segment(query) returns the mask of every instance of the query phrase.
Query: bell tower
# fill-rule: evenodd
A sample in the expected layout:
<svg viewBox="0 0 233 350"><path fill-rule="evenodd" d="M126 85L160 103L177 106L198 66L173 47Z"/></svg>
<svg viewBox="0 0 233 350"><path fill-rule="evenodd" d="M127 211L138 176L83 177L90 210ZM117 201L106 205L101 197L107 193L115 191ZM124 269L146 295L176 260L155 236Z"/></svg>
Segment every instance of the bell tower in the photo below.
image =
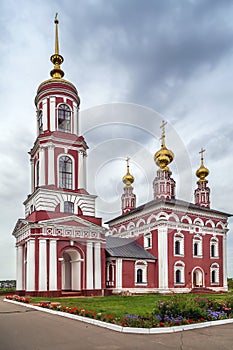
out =
<svg viewBox="0 0 233 350"><path fill-rule="evenodd" d="M26 217L34 211L38 211L43 210L55 212L65 212L70 209L76 214L81 213L85 215L95 215L94 203L95 197L88 194L86 190L86 159L88 147L83 137L79 135L79 111L80 99L76 87L70 82L64 79L64 73L61 67L64 60L59 51L59 39L58 26L59 22L56 15L54 22L55 24L55 49L53 54L50 59L54 66L50 73L51 78L43 82L39 85L35 99L37 124L37 137L33 147L30 151L31 173L31 194L25 202Z"/></svg>

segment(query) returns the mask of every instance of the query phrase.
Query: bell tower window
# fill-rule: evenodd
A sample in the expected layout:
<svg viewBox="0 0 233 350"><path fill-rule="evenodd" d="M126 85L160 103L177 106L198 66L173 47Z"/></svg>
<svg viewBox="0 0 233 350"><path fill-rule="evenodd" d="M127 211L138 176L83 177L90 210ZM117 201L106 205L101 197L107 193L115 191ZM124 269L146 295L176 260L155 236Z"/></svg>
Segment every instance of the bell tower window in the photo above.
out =
<svg viewBox="0 0 233 350"><path fill-rule="evenodd" d="M72 169L72 160L70 157L66 156L62 156L59 160L59 187L68 189L72 189L72 176L73 178Z"/></svg>
<svg viewBox="0 0 233 350"><path fill-rule="evenodd" d="M38 129L40 135L43 131L43 113L41 109L38 114L38 120L37 118L38 122Z"/></svg>
<svg viewBox="0 0 233 350"><path fill-rule="evenodd" d="M71 131L71 111L69 107L65 104L60 104L58 108L58 131L60 131L70 133Z"/></svg>

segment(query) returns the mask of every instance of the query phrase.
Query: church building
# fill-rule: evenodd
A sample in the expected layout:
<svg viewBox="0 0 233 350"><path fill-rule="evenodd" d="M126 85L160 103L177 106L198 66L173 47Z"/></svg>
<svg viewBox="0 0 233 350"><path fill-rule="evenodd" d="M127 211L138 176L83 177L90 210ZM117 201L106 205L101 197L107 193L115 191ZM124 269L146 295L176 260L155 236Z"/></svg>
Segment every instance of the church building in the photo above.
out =
<svg viewBox="0 0 233 350"><path fill-rule="evenodd" d="M80 100L76 87L70 82L63 79L64 73L61 68L63 57L59 54L58 19L55 17L55 52L50 58L54 66L50 73L51 77L39 85L35 99L37 124L37 137L30 152L31 176L31 191L24 203L25 209L25 218L19 219L13 231L16 241L17 285L17 293L41 296L60 296L67 292L82 295L107 295L127 292L136 293L157 292L161 293L180 292L188 292L197 288L206 288L216 291L227 291L226 244L228 214L210 208L210 190L207 184L208 169L204 166L203 151L201 150L201 164L196 173L198 179L194 197L196 202L192 203L177 199L175 195L176 184L169 166L175 155L166 147L165 132L165 122L162 123L161 149L155 153L154 160L158 168L153 184L154 200L137 207L132 185L135 179L130 173L129 159L127 159L127 171L123 179L124 187L121 199L122 211L121 215L108 221L109 230L103 227L101 218L96 217L95 202L96 196L88 193L86 183L86 160L88 146L79 131L79 110Z"/></svg>

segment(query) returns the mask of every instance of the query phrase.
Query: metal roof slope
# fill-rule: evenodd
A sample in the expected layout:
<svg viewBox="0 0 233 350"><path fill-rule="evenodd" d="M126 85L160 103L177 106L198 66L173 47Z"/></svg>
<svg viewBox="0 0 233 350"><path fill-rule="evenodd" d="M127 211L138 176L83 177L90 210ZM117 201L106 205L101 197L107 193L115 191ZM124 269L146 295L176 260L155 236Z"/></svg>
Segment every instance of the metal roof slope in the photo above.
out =
<svg viewBox="0 0 233 350"><path fill-rule="evenodd" d="M152 260L156 260L158 259L145 250L144 250L142 246L138 244L135 240L132 239L115 237L108 236L107 238L106 236L106 250L109 255L113 257L126 258L147 259Z"/></svg>

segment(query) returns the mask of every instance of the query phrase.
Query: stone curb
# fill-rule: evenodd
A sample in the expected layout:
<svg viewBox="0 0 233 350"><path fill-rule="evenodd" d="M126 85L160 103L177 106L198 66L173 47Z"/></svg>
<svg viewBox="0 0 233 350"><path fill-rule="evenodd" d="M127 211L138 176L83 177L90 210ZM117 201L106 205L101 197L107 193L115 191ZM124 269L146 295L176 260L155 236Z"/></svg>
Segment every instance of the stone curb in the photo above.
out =
<svg viewBox="0 0 233 350"><path fill-rule="evenodd" d="M211 321L200 323L170 327L146 328L142 328L124 327L117 325L97 320L81 316L70 314L65 312L57 311L29 304L6 299L4 301L36 310L42 312L46 312L55 315L68 318L82 322L105 328L115 331L124 333L139 334L158 334L179 332L183 331L196 329L214 326L228 324L233 323L233 318L230 319Z"/></svg>

